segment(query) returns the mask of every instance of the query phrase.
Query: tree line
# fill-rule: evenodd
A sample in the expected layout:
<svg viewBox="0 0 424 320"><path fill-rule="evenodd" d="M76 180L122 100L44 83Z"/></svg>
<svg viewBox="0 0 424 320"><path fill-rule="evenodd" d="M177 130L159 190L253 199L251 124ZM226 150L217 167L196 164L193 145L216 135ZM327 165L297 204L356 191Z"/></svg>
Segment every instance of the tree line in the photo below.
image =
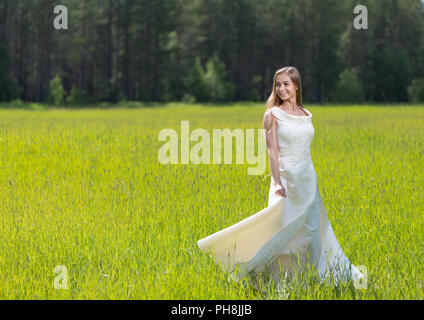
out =
<svg viewBox="0 0 424 320"><path fill-rule="evenodd" d="M0 5L0 101L19 99L26 101L59 103L65 105L89 104L104 101L114 102L123 100L152 101L218 102L223 101L265 101L271 90L274 72L281 67L290 65L298 68L302 76L304 100L308 102L377 102L424 101L424 6L421 0L364 0L359 3L367 7L368 15L368 29L355 30L353 9L358 3L353 0L265 0L71 0L56 1L52 0L1 0ZM55 30L53 9L60 3L68 8L68 30Z"/></svg>

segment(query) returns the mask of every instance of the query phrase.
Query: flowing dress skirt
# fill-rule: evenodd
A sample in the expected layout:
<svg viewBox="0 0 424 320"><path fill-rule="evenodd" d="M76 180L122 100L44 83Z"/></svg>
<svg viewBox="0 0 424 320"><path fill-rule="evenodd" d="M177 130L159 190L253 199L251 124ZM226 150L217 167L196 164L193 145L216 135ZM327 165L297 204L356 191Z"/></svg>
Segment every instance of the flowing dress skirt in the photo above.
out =
<svg viewBox="0 0 424 320"><path fill-rule="evenodd" d="M359 279L363 277L360 271L347 259L336 238L328 218L320 193L316 174L311 158L299 162L296 157L287 156L280 159L280 176L287 193L287 197L281 197L275 194L275 188L271 177L268 206L255 214L231 226L198 241L198 245L204 252L209 253L234 280L242 280L247 274L260 273L267 269L273 280L278 282L284 279L284 275L300 271L306 266L312 266L318 273L320 279L325 279L331 276L336 282Z"/></svg>

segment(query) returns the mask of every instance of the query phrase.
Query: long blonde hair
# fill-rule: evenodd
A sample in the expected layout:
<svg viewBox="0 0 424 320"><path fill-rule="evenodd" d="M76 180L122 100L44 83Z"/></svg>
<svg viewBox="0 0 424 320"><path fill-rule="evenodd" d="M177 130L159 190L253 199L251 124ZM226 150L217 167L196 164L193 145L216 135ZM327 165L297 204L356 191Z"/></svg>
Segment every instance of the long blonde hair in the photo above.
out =
<svg viewBox="0 0 424 320"><path fill-rule="evenodd" d="M277 94L276 89L276 79L279 74L284 73L288 75L297 88L296 93L296 102L303 110L302 99L302 94L301 77L299 72L296 68L291 66L287 66L280 69L275 72L273 82L273 88L271 93L266 103L266 110L267 110L275 106L279 106L283 102Z"/></svg>

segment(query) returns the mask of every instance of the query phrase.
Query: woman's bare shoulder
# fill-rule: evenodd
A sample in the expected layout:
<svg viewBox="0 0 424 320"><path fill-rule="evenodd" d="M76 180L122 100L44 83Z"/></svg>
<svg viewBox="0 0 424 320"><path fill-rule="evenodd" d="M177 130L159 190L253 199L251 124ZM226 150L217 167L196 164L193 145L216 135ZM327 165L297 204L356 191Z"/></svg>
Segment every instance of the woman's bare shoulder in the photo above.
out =
<svg viewBox="0 0 424 320"><path fill-rule="evenodd" d="M271 129L273 123L276 123L276 119L274 115L272 114L271 109L266 110L264 114L263 123L263 128L267 130Z"/></svg>

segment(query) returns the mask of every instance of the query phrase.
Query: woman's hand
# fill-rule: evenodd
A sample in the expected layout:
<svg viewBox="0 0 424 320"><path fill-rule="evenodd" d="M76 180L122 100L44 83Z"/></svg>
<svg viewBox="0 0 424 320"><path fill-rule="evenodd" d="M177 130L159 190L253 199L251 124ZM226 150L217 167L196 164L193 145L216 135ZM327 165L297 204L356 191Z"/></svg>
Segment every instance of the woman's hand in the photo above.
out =
<svg viewBox="0 0 424 320"><path fill-rule="evenodd" d="M283 197L287 197L286 191L284 187L282 185L278 185L276 190L275 193L275 194L279 195Z"/></svg>

